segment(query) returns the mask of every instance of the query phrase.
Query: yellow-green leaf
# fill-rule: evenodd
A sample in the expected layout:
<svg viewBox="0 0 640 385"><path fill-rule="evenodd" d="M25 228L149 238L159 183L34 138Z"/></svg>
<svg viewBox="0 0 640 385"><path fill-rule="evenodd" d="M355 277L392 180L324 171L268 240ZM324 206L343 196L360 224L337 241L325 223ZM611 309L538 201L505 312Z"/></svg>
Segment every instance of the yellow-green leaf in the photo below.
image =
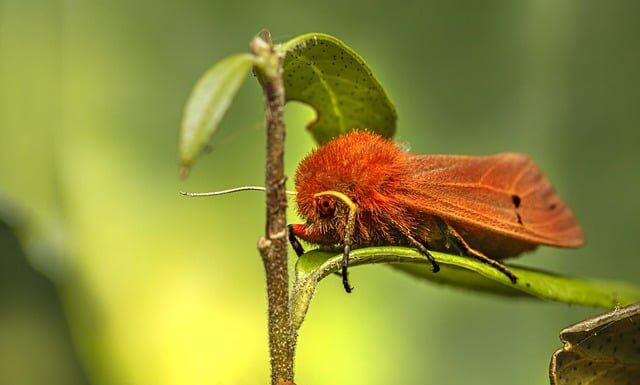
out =
<svg viewBox="0 0 640 385"><path fill-rule="evenodd" d="M179 148L182 170L185 174L196 158L209 141L229 107L238 90L245 80L255 60L251 54L237 54L228 57L215 64L198 80L189 97L185 107L179 137Z"/></svg>

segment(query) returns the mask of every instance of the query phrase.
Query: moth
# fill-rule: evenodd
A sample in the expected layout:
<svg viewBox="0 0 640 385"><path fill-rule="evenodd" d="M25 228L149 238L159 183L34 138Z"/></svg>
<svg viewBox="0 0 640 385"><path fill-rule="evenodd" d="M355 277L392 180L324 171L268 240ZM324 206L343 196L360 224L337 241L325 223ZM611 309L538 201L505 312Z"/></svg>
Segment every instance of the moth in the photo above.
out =
<svg viewBox="0 0 640 385"><path fill-rule="evenodd" d="M295 177L297 211L306 223L289 225L289 240L298 257L305 252L299 240L322 246L338 247L343 250L342 279L345 290L351 292L347 274L350 251L354 248L370 246L398 245L416 248L430 261L434 273L441 268L428 250L451 252L477 259L500 271L516 284L517 278L501 261L543 245L566 248L578 248L586 242L583 231L571 211L560 198L542 172L526 154L504 153L486 156L438 155L414 155L388 139L366 131L354 131L336 138L312 152L298 165Z"/></svg>

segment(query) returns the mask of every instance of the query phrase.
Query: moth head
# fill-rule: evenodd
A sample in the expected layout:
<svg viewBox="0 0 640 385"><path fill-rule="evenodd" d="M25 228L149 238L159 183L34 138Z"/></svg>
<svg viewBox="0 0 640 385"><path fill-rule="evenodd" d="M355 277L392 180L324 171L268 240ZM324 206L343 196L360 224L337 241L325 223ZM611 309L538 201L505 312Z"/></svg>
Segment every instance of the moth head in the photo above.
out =
<svg viewBox="0 0 640 385"><path fill-rule="evenodd" d="M331 190L328 190L313 194L313 210L306 216L308 229L315 233L315 238L321 242L317 243L329 243L338 244L347 243L351 244L351 240L354 230L357 207L353 200L343 193Z"/></svg>
<svg viewBox="0 0 640 385"><path fill-rule="evenodd" d="M327 190L314 194L316 209L320 218L333 218L336 212L337 200L342 206L341 214L348 216L351 211L356 212L357 207L353 200L343 193L337 191Z"/></svg>
<svg viewBox="0 0 640 385"><path fill-rule="evenodd" d="M322 241L317 243L342 243L345 231L348 226L349 221L355 219L355 214L357 207L351 198L342 192L331 190L326 190L316 193L302 194L298 193L296 197L299 215L305 219L308 231L313 234L312 238Z"/></svg>

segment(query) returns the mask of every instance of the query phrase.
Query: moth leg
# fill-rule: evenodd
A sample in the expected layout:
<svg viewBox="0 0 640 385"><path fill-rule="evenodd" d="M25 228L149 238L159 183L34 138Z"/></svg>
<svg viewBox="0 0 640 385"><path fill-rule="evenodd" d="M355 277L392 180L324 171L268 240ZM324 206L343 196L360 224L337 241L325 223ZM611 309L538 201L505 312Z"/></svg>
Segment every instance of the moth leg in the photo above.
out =
<svg viewBox="0 0 640 385"><path fill-rule="evenodd" d="M486 264L487 264L501 272L508 277L514 285L517 281L517 277L503 264L495 260L488 257L481 252L470 247L460 234L450 225L443 219L440 224L441 230L446 237L453 241L456 248L462 252L461 254L472 257Z"/></svg>
<svg viewBox="0 0 640 385"><path fill-rule="evenodd" d="M412 246L416 248L423 254L427 257L428 261L432 264L432 273L436 273L441 270L439 265L431 253L427 249L425 245L419 241L409 234L405 232L404 236L408 239Z"/></svg>
<svg viewBox="0 0 640 385"><path fill-rule="evenodd" d="M350 286L348 279L348 270L347 272L350 250L350 245L345 245L344 248L344 252L342 262L342 280L343 286L346 292L350 294L353 289L354 288Z"/></svg>
<svg viewBox="0 0 640 385"><path fill-rule="evenodd" d="M301 257L304 253L305 252L303 247L299 241L294 233L293 227L294 225L289 223L288 228L288 240L298 257Z"/></svg>
<svg viewBox="0 0 640 385"><path fill-rule="evenodd" d="M349 215L343 250L343 257L341 265L342 269L341 274L336 273L337 275L341 275L344 288L347 293L351 293L353 288L350 285L348 279L348 266L352 239L355 223L355 212L349 214ZM295 235L295 225L289 223L288 228L288 240L299 258L305 253L304 249Z"/></svg>
<svg viewBox="0 0 640 385"><path fill-rule="evenodd" d="M425 243L421 242L412 236L409 232L405 230L400 226L391 218L386 217L390 224L408 240L411 245L419 250L428 260L432 265L432 272L436 273L440 271L440 267L439 265L431 253L429 252Z"/></svg>
<svg viewBox="0 0 640 385"><path fill-rule="evenodd" d="M343 244L344 244L344 250L342 262L342 280L344 289L347 293L351 293L352 289L353 289L350 285L348 279L348 271L347 273L350 252L354 234L355 230L356 210L355 206L350 208L347 221L347 222Z"/></svg>
<svg viewBox="0 0 640 385"><path fill-rule="evenodd" d="M290 244L294 250L297 256L300 257L305 253L305 250L296 236L293 229L294 224L290 224L286 227L288 227L288 239ZM341 274L337 272L332 273L337 276L341 276Z"/></svg>

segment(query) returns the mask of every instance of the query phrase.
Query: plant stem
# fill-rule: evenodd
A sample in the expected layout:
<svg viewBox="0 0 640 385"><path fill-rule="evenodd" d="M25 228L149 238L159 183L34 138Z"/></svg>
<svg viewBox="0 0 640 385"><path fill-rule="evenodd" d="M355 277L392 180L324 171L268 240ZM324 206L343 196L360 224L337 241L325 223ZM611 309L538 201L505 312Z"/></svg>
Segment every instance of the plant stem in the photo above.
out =
<svg viewBox="0 0 640 385"><path fill-rule="evenodd" d="M266 235L260 239L258 246L265 267L268 299L268 324L271 365L271 385L286 384L293 384L293 365L295 346L295 333L291 321L287 251L287 237L286 218L287 196L285 186L286 178L284 174L284 147L285 127L283 119L284 99L284 89L282 77L282 58L273 49L271 42L256 36L250 45L254 54L265 61L263 67L259 68L265 101L265 110L267 127L266 176Z"/></svg>

